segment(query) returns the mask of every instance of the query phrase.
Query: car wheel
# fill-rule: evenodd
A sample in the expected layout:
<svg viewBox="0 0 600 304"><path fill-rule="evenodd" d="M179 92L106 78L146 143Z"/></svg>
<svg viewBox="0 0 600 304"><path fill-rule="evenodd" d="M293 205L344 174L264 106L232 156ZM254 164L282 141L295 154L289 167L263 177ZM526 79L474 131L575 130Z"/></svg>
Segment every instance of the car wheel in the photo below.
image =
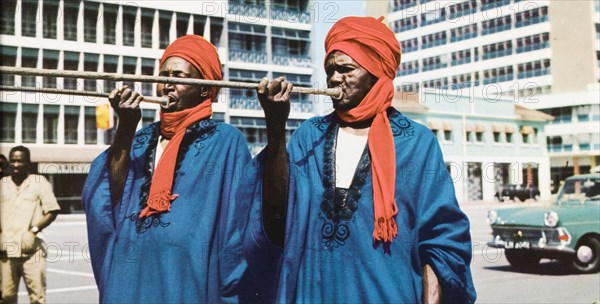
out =
<svg viewBox="0 0 600 304"><path fill-rule="evenodd" d="M592 237L588 237L583 240L577 246L575 255L573 259L572 265L575 270L582 273L592 273L600 271L600 239Z"/></svg>
<svg viewBox="0 0 600 304"><path fill-rule="evenodd" d="M510 249L506 249L504 253L506 258L512 267L521 267L529 265L537 264L541 260L541 256L537 253L532 251L526 250Z"/></svg>

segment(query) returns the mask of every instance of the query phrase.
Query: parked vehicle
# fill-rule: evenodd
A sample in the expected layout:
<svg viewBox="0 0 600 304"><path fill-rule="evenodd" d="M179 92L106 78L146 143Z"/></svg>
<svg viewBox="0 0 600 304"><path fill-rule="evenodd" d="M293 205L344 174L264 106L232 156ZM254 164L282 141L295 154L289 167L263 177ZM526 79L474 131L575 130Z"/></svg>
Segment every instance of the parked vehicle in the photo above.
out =
<svg viewBox="0 0 600 304"><path fill-rule="evenodd" d="M541 192L535 187L529 187L523 186L516 184L508 184L503 186L501 190L495 194L496 199L501 202L508 200L513 200L517 197L520 201L524 201L527 199L532 199L537 200Z"/></svg>
<svg viewBox="0 0 600 304"><path fill-rule="evenodd" d="M499 210L492 210L488 212L488 221L491 225L493 232L493 240L487 244L492 247L505 249L504 253L509 263L514 267L536 264L543 258L557 259L570 264L576 271L585 273L598 272L600 268L600 174L596 173L569 177L562 186L556 199L551 205L539 207L524 207Z"/></svg>

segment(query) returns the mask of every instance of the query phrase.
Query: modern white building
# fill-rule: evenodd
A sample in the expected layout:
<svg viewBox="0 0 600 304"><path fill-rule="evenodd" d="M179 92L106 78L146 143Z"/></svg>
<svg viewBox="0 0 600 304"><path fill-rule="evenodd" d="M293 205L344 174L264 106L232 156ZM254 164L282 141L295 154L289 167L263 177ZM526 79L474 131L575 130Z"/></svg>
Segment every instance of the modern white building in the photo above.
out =
<svg viewBox="0 0 600 304"><path fill-rule="evenodd" d="M407 116L429 127L438 139L448 170L452 176L458 202L473 201L493 201L496 193L508 184L515 184L538 188L542 199L549 199L551 191L550 162L546 146L546 136L543 128L552 117L539 111L528 109L500 96L493 98L451 90L439 90L434 92L408 93L396 93L393 105Z"/></svg>
<svg viewBox="0 0 600 304"><path fill-rule="evenodd" d="M0 51L3 66L152 75L158 75L158 61L167 45L178 37L187 34L202 35L216 45L223 66L224 78L229 80L257 82L264 76L271 78L283 75L297 86L313 86L314 61L314 45L310 39L314 25L310 17L317 7L304 1L280 0L268 1L135 1L73 0L4 0L2 4L2 21L0 25ZM102 130L96 128L96 106L108 102L102 98L9 91L2 91L0 97L1 130L0 135L0 153L7 155L10 148L21 144L30 148L38 171L47 176L54 185L56 194L61 201L78 201L91 160L107 147L112 140L114 129ZM214 109L213 119L231 123L243 131L254 154L266 144L265 120L253 90L222 90ZM2 84L10 86L31 86L107 92L122 84L109 81L27 76L2 75ZM313 97L309 95L296 95L293 100L292 111L288 125L289 133L313 113ZM144 104L141 126L155 121L158 117L157 105ZM155 96L155 84L128 83L147 96Z"/></svg>
<svg viewBox="0 0 600 304"><path fill-rule="evenodd" d="M397 88L409 91L437 87L459 88L473 86L483 93L500 91L517 101L526 101L542 94L585 89L588 84L597 83L600 78L600 1L595 0L575 1L553 0L462 0L442 1L420 0L392 0L388 20L403 48L403 58L396 82Z"/></svg>

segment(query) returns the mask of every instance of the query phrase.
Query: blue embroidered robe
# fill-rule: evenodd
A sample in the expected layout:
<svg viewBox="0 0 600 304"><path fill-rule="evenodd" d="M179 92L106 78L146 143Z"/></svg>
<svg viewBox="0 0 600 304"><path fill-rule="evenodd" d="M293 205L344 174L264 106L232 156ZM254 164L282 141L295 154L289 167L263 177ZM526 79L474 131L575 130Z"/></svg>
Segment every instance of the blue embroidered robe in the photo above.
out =
<svg viewBox="0 0 600 304"><path fill-rule="evenodd" d="M308 120L294 133L288 146L290 177L285 242L283 250L272 245L264 232L261 216L261 183L264 159L260 154L252 164L257 181L253 188L244 187L245 195L254 195L251 219L245 234L244 248L251 272L255 275L262 291L277 303L418 303L422 301L422 268L426 263L432 266L442 285L445 303L473 303L476 297L469 266L472 253L468 219L459 208L450 176L446 168L438 142L429 129L412 121L390 107L387 112L393 133L396 153L396 191L398 236L390 244L374 243L372 237L374 223L371 173L368 147L363 154L347 195L346 205L336 205L335 172L334 168L335 140L338 126L333 114Z"/></svg>
<svg viewBox="0 0 600 304"><path fill-rule="evenodd" d="M111 202L108 150L97 157L92 164L83 192L83 203L87 217L88 237L93 269L100 294L100 303L202 303L243 302L255 294L251 287L241 246L242 235L247 221L248 200L235 200L235 194L244 168L251 159L246 142L241 132L229 125L206 119L191 126L187 130L179 152L173 190L179 197L172 202L170 211L140 220L137 215L145 207L151 182L156 147L159 134L159 122L148 126L137 132L134 138L128 174L121 200L115 206Z"/></svg>

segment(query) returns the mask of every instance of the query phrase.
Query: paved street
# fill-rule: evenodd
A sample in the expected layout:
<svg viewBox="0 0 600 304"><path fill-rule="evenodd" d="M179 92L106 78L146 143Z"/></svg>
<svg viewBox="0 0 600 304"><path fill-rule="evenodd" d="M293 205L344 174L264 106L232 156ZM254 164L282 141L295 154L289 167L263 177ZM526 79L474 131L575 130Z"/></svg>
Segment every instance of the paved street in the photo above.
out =
<svg viewBox="0 0 600 304"><path fill-rule="evenodd" d="M485 222L485 215L488 209L495 207L504 208L532 203L508 203L502 204L480 203L469 203L462 206L471 221L474 253L472 268L473 275L478 294L478 303L600 303L600 274L581 275L573 273L561 263L544 260L537 266L517 272L510 268L501 250L490 248L485 245L490 238L491 229ZM87 250L87 243L85 219L82 214L61 215L52 226L44 231L48 246L48 295L48 303L97 303L98 297ZM25 289L22 285L19 299L21 303L28 303Z"/></svg>

